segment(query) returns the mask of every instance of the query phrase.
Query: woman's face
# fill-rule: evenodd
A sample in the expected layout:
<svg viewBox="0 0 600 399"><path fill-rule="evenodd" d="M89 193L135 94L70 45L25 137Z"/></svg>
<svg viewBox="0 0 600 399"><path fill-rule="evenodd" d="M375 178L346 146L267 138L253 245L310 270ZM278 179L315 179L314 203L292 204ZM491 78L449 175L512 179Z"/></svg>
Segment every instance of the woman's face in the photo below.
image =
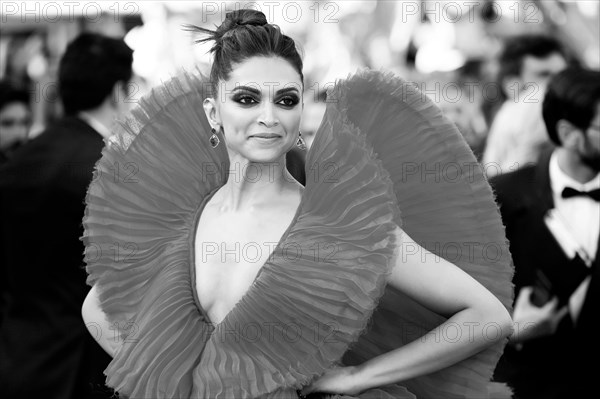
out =
<svg viewBox="0 0 600 399"><path fill-rule="evenodd" d="M212 107L205 108L209 119L222 126L226 144L231 155L239 155L252 162L278 162L295 144L297 140L303 107L302 90L302 83L299 75L289 62L279 57L263 57L255 56L235 65L227 81L220 81L217 99L211 99Z"/></svg>

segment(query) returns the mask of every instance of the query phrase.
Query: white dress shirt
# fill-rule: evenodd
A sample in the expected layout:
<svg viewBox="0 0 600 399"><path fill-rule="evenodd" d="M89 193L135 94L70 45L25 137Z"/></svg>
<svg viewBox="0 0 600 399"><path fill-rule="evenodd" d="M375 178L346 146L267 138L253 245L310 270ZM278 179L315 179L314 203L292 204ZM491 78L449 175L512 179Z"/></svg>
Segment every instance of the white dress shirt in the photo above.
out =
<svg viewBox="0 0 600 399"><path fill-rule="evenodd" d="M542 116L542 109L543 95L535 91L521 93L517 100L508 100L503 104L492 122L488 135L487 141L482 160L487 176L491 177L498 174L508 173L537 162L541 151L548 142L548 134Z"/></svg>
<svg viewBox="0 0 600 399"><path fill-rule="evenodd" d="M600 188L600 173L586 183L579 183L561 170L556 152L551 155L549 170L550 180L555 209L551 211L557 222L558 228L551 231L569 258L574 258L577 253L587 262L588 268L595 257L597 250L600 231L600 203L587 196L579 196L568 198L562 198L562 192L565 187L570 187L580 191L588 191ZM570 298L569 307L572 318L575 322L579 315L591 277L588 276Z"/></svg>

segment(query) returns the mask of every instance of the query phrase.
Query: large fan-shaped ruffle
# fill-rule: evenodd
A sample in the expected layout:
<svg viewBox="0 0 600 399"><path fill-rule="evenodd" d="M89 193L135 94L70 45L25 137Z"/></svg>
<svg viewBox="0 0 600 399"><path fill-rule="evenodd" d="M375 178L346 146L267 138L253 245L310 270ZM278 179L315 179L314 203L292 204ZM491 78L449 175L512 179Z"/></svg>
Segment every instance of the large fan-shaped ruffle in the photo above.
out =
<svg viewBox="0 0 600 399"><path fill-rule="evenodd" d="M321 126L307 158L307 185L294 220L250 289L221 323L212 326L194 295L192 251L195 227L206 196L225 183L229 166L223 144L215 149L208 146L209 128L201 106L208 86L200 76L185 74L156 89L143 100L104 151L88 193L84 237L90 284L98 285L101 305L112 323L120 329L123 344L106 371L108 384L124 395L133 397L257 397L296 398L296 389L343 358L348 362L367 358L408 342L406 333L395 335L400 327L415 326L421 331L429 330L443 319L385 287L396 247L394 228L400 224L398 204L403 213L403 228L418 242L436 252L430 244L440 244L441 254L473 275L509 306L511 298L510 261L499 216L480 168L455 128L439 115L437 108L401 80L379 72L365 71L337 84ZM452 368L406 383L410 390L423 397L483 396L501 349L500 344ZM415 178L415 169L468 161L473 173L460 175L453 183L433 181L434 175ZM462 243L485 242L499 245L501 256L493 262L476 245L467 257L460 253ZM400 386L366 392L362 397L412 397L406 388ZM366 334L359 339L380 299L379 307ZM404 165L410 165L410 176L403 172Z"/></svg>
<svg viewBox="0 0 600 399"><path fill-rule="evenodd" d="M402 215L402 228L420 245L462 268L496 295L509 310L512 306L513 288L511 281L513 270L509 250L499 212L481 168L456 127L442 115L440 110L414 85L387 73L363 71L337 86L330 99L343 114L365 134L393 180L394 189ZM345 356L346 363L354 364L388 351L423 336L440 324L444 319L414 302L389 285L368 330ZM452 367L402 384L420 398L460 398L511 397L507 387L488 383L505 343L500 343ZM427 339L456 339L455 331L436 331ZM485 326L484 331L491 339L499 333L496 325Z"/></svg>
<svg viewBox="0 0 600 399"><path fill-rule="evenodd" d="M185 75L180 79L174 79L154 89L151 94L143 98L127 120L118 126L96 166L93 180L88 190L83 240L86 246L85 258L89 275L88 283L97 285L101 306L119 336L120 349L106 371L107 384L124 395L135 397L189 397L191 393L192 371L200 361L200 355L210 332L208 325L196 308L190 287L188 235L192 225L192 216L203 198L214 188L225 183L227 172L227 155L223 146L211 149L207 137L210 127L203 112L202 102L208 88L198 76Z"/></svg>

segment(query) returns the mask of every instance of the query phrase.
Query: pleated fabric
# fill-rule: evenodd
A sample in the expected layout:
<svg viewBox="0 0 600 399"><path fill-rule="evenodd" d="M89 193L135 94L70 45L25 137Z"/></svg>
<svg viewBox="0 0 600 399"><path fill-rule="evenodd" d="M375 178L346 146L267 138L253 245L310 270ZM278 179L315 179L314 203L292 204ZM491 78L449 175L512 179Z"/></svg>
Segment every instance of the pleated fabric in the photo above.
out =
<svg viewBox="0 0 600 399"><path fill-rule="evenodd" d="M331 100L358 130L366 133L367 139L393 180L394 190L402 216L402 229L424 248L460 267L496 295L510 311L513 297L512 262L499 211L493 200L492 192L476 159L458 130L427 97L412 84L389 73L364 70L351 77L336 87ZM457 330L452 326L444 330L433 330L446 319L419 305L389 285L368 330L345 356L345 364L356 364L417 339L444 340L451 342L457 339ZM420 398L467 398L510 397L511 393L505 385L488 383L506 342L502 342L452 367L402 384ZM501 333L498 325L483 326L484 338L492 339ZM407 246L404 256L415 256Z"/></svg>
<svg viewBox="0 0 600 399"><path fill-rule="evenodd" d="M398 225L424 247L458 265L492 291L508 308L512 300L512 267L504 232L490 189L479 166L456 128L413 86L386 72L363 70L338 82L329 96L327 110L306 160L306 187L294 219L246 294L220 324L211 323L194 293L194 240L196 225L207 198L227 181L229 166L224 142L215 149L209 145L210 129L201 105L208 92L208 80L197 73L185 73L154 89L119 127L103 152L88 190L84 237L89 284L98 286L101 305L122 344L106 371L107 384L128 398L298 398L296 391L333 365L357 363L412 341L445 320L386 285L401 244L395 233ZM507 388L488 382L504 342L447 369L397 385L366 391L359 398L509 397Z"/></svg>

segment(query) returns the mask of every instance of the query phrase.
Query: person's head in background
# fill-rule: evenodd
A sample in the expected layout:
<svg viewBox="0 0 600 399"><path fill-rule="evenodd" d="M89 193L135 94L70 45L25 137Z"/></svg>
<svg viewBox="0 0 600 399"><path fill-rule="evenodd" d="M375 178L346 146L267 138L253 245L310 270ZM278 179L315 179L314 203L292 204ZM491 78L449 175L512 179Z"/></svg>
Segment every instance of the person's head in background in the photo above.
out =
<svg viewBox="0 0 600 399"><path fill-rule="evenodd" d="M542 96L549 79L555 74L566 68L568 63L567 55L561 43L556 39L550 36L535 34L526 34L512 37L507 40L499 57L498 81L501 85L503 100L518 100L517 96L524 91L530 89L532 94Z"/></svg>
<svg viewBox="0 0 600 399"><path fill-rule="evenodd" d="M543 117L550 138L558 147L559 164L565 173L582 183L589 181L600 172L600 72L572 67L559 73L550 80L543 104Z"/></svg>
<svg viewBox="0 0 600 399"><path fill-rule="evenodd" d="M108 127L119 114L128 110L128 83L131 79L133 74L132 70L133 52L122 39L111 38L94 33L82 33L68 45L65 53L60 60L58 78L59 93L63 106L65 115L74 116L83 113L87 113Z"/></svg>
<svg viewBox="0 0 600 399"><path fill-rule="evenodd" d="M12 85L9 82L3 81L0 84L0 158L7 158L13 150L26 141L31 123L31 114L29 93Z"/></svg>

